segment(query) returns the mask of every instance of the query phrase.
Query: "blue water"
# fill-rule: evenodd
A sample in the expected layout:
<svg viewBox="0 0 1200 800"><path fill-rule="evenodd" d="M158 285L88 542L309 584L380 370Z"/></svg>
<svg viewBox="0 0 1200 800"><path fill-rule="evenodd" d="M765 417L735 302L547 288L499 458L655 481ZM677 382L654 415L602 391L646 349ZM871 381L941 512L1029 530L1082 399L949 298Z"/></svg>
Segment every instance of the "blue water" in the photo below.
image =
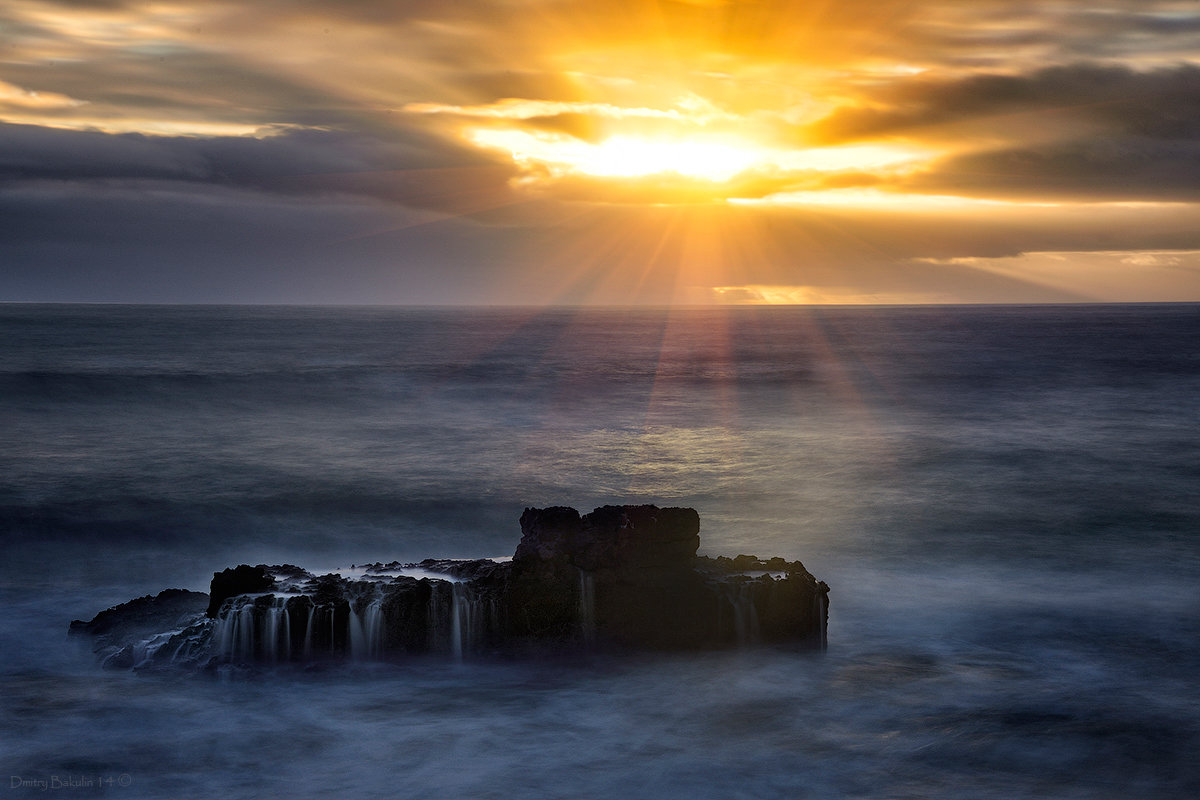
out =
<svg viewBox="0 0 1200 800"><path fill-rule="evenodd" d="M1200 305L1005 307L646 309L400 309L0 305L0 599L0 763L14 797L49 790L130 798L348 796L727 798L1179 798L1200 796ZM169 585L204 590L213 572L240 562L293 562L315 569L364 561L511 555L524 506L644 503L694 506L701 514L702 553L797 557L832 587L828 654L810 656L758 651L576 663L375 665L315 674L291 672L235 683L99 671L64 633L70 620Z"/></svg>

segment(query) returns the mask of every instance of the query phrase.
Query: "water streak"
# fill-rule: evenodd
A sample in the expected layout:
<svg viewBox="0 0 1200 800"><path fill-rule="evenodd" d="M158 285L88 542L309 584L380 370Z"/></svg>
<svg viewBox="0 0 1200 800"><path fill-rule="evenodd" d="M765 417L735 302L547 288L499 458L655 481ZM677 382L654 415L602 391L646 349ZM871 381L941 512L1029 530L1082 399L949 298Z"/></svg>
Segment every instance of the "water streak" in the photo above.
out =
<svg viewBox="0 0 1200 800"><path fill-rule="evenodd" d="M759 616L752 597L750 586L742 582L734 585L732 593L728 596L733 612L736 639L739 647L747 647L758 643L760 639Z"/></svg>

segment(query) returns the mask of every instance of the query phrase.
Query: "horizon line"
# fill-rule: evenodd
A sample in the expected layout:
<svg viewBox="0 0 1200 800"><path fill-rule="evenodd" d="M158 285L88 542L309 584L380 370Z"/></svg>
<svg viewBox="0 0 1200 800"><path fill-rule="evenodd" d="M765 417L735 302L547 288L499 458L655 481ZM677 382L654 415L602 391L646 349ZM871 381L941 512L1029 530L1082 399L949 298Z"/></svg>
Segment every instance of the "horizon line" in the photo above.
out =
<svg viewBox="0 0 1200 800"><path fill-rule="evenodd" d="M861 308L1044 307L1099 306L1200 305L1200 300L1141 300L1119 301L1085 300L1027 301L1003 301L839 303L550 303L489 303L469 302L383 303L351 302L229 301L145 301L123 300L0 300L0 306L108 306L180 308L213 307L282 308L415 309L520 309L669 310L714 309L825 308L836 309Z"/></svg>

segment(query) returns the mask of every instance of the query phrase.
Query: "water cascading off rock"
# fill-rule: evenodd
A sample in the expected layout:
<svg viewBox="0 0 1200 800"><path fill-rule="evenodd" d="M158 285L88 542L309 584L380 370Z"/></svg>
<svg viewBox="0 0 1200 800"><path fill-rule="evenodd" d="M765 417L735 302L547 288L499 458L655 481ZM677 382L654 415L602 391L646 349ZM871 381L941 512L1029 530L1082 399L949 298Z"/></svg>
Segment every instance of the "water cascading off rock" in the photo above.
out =
<svg viewBox="0 0 1200 800"><path fill-rule="evenodd" d="M521 518L522 538L511 560L427 560L416 564L376 563L318 577L296 566L241 565L215 574L209 595L172 590L106 610L89 622L73 621L71 632L93 635L96 652L105 666L143 668L170 665L266 665L328 661L379 661L432 655L458 661L489 654L521 655L600 650L696 650L767 644L794 644L819 649L825 648L829 586L813 577L800 562L741 555L735 558L697 556L700 518L694 509L641 506L604 506L582 516L571 507L527 508Z"/></svg>

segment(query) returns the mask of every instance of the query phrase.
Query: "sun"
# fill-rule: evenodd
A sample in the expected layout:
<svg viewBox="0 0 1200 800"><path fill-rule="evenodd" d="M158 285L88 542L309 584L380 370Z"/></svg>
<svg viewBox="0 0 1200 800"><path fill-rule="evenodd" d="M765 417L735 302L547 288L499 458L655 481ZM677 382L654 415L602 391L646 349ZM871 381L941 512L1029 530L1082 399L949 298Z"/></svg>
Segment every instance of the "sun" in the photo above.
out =
<svg viewBox="0 0 1200 800"><path fill-rule="evenodd" d="M540 165L558 177L573 173L602 178L634 178L658 175L675 175L690 179L715 183L725 182L763 163L765 152L751 142L727 136L676 138L661 138L620 134L611 136L598 142L589 142L561 134L481 128L471 132L468 138L478 146L509 152L515 162L524 166Z"/></svg>
<svg viewBox="0 0 1200 800"><path fill-rule="evenodd" d="M560 132L509 128L479 127L466 131L466 139L477 147L506 153L525 174L524 183L550 185L563 179L582 178L613 182L650 179L663 185L691 186L692 193L686 196L730 199L747 196L736 193L755 186L768 186L777 193L789 187L789 178L797 182L796 190L805 187L805 183L838 173L858 173L902 168L925 159L928 154L908 146L863 144L829 147L783 148L762 144L749 138L727 133L666 136L618 133L593 142Z"/></svg>
<svg viewBox="0 0 1200 800"><path fill-rule="evenodd" d="M479 105L410 104L405 111L431 117L435 125L445 125L467 145L507 157L518 170L510 184L519 190L576 199L657 205L739 201L771 202L771 198L796 198L799 193L873 184L911 170L930 159L932 152L905 140L828 144L806 138L795 119L763 110L736 110L691 92L668 102L653 103L505 98Z"/></svg>
<svg viewBox="0 0 1200 800"><path fill-rule="evenodd" d="M646 139L633 136L614 136L594 146L575 167L581 172L604 177L637 177L658 174L674 173L686 177L716 182L726 181L750 168L760 159L752 145L743 142L699 139L665 140Z"/></svg>

